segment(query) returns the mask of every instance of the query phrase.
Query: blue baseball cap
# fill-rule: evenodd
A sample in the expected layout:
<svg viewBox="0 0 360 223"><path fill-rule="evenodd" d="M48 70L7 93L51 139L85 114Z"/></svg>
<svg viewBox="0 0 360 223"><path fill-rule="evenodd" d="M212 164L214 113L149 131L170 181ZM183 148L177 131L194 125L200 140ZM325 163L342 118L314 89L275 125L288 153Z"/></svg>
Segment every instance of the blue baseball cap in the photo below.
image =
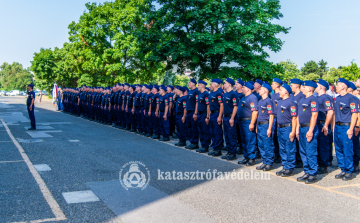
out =
<svg viewBox="0 0 360 223"><path fill-rule="evenodd" d="M189 91L188 87L184 86L183 87L184 91Z"/></svg>
<svg viewBox="0 0 360 223"><path fill-rule="evenodd" d="M124 86L126 86L130 87L130 84L129 83L125 83Z"/></svg>
<svg viewBox="0 0 360 223"><path fill-rule="evenodd" d="M178 86L177 89L183 92L185 91L185 88L180 86Z"/></svg>
<svg viewBox="0 0 360 223"><path fill-rule="evenodd" d="M167 91L167 87L162 85L161 88L162 90Z"/></svg>
<svg viewBox="0 0 360 223"><path fill-rule="evenodd" d="M288 84L284 83L280 86L286 89L288 91L289 95L293 92L292 91L291 88Z"/></svg>
<svg viewBox="0 0 360 223"><path fill-rule="evenodd" d="M237 78L237 83L238 83L243 86L244 84L244 82L239 78L238 80Z"/></svg>
<svg viewBox="0 0 360 223"><path fill-rule="evenodd" d="M245 87L250 88L248 89L253 90L254 88L253 84L252 84L249 82L245 82Z"/></svg>
<svg viewBox="0 0 360 223"><path fill-rule="evenodd" d="M329 89L329 85L325 80L319 79L318 80L318 84L319 84L325 87L327 91Z"/></svg>
<svg viewBox="0 0 360 223"><path fill-rule="evenodd" d="M283 81L278 78L273 78L273 82L279 83L280 85L283 84Z"/></svg>
<svg viewBox="0 0 360 223"><path fill-rule="evenodd" d="M226 78L226 80L225 81L232 85L235 85L235 81L234 80L230 78Z"/></svg>
<svg viewBox="0 0 360 223"><path fill-rule="evenodd" d="M291 79L290 82L291 84L295 84L302 85L303 81L299 79L294 78L296 79Z"/></svg>
<svg viewBox="0 0 360 223"><path fill-rule="evenodd" d="M270 94L272 91L272 89L270 85L266 83L265 83L261 86L264 87L269 91Z"/></svg>
<svg viewBox="0 0 360 223"><path fill-rule="evenodd" d="M303 82L303 86L307 86L311 87L316 88L317 86L316 82L309 80Z"/></svg>
<svg viewBox="0 0 360 223"><path fill-rule="evenodd" d="M201 80L199 80L198 83L201 84L205 85L206 87L207 83L205 81Z"/></svg>
<svg viewBox="0 0 360 223"><path fill-rule="evenodd" d="M33 88L35 86L32 84L28 84L28 86Z"/></svg>

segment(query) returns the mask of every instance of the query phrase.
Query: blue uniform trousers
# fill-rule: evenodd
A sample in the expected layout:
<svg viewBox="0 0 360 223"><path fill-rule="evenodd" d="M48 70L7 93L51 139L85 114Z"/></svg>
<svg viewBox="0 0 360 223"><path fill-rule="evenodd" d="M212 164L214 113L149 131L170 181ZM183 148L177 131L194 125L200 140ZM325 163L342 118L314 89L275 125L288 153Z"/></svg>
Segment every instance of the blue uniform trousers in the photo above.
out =
<svg viewBox="0 0 360 223"><path fill-rule="evenodd" d="M223 134L222 124L219 125L217 121L217 119L219 115L219 113L211 113L210 118L210 128L212 139L212 148L215 150L221 150L222 146Z"/></svg>
<svg viewBox="0 0 360 223"><path fill-rule="evenodd" d="M169 118L169 112L166 113L167 119L165 120L164 118L165 112L160 112L160 123L161 135L163 135L163 137L168 138L169 138L170 131Z"/></svg>
<svg viewBox="0 0 360 223"><path fill-rule="evenodd" d="M283 168L289 170L294 170L295 166L296 148L296 143L295 138L293 142L289 139L289 135L292 131L292 125L288 127L278 128L278 133L279 151L282 161Z"/></svg>
<svg viewBox="0 0 360 223"><path fill-rule="evenodd" d="M330 147L329 145L330 149L329 160L329 162L332 162L333 160L333 146L334 138L331 128L330 130L330 126L328 132L329 138Z"/></svg>
<svg viewBox="0 0 360 223"><path fill-rule="evenodd" d="M300 153L303 164L304 172L307 173L312 176L316 176L318 171L317 158L318 152L317 154L318 132L318 128L316 124L313 131L313 137L311 141L309 143L306 137L307 132L308 132L310 127L299 127L299 135Z"/></svg>
<svg viewBox="0 0 360 223"><path fill-rule="evenodd" d="M31 122L31 127L35 129L36 129L36 123L35 119L34 110L35 109L34 105L32 105L32 109L31 112L29 108L30 106L31 105L27 105L28 114Z"/></svg>
<svg viewBox="0 0 360 223"><path fill-rule="evenodd" d="M142 132L145 131L145 117L144 113L145 109L144 107L141 107L140 112L140 123L138 128L140 129L138 130Z"/></svg>
<svg viewBox="0 0 360 223"><path fill-rule="evenodd" d="M318 152L318 156L317 161L318 159L318 165L321 167L328 167L329 165L329 159L331 155L332 146L330 144L330 139L331 135L328 133L326 137L324 134L324 132L322 132L322 128L324 127L324 124L317 124L318 132L317 146ZM331 129L328 130L331 131Z"/></svg>
<svg viewBox="0 0 360 223"><path fill-rule="evenodd" d="M360 132L357 136L353 135L353 145L354 155L353 160L354 166L359 166L360 156L360 146L359 142Z"/></svg>
<svg viewBox="0 0 360 223"><path fill-rule="evenodd" d="M353 158L354 153L353 148L353 138L349 139L347 133L348 130L350 126L345 126L335 125L334 135L335 149L338 165L342 172L350 173L354 173Z"/></svg>
<svg viewBox="0 0 360 223"><path fill-rule="evenodd" d="M198 137L199 139L198 131L197 120L196 122L193 118L194 111L188 111L186 115L187 130L190 143L193 144L198 144Z"/></svg>
<svg viewBox="0 0 360 223"><path fill-rule="evenodd" d="M274 148L275 150L273 138L274 132L274 127L272 127L272 133L270 137L267 136L267 131L269 127L269 124L263 124L261 125L257 125L257 129L258 143L259 150L263 161L263 164L272 165L273 165L274 159Z"/></svg>
<svg viewBox="0 0 360 223"><path fill-rule="evenodd" d="M275 157L279 157L280 155L280 150L279 152L280 145L279 147L278 133L278 129L277 116L274 116L273 128L274 130L274 135L273 139L274 143L274 151Z"/></svg>
<svg viewBox="0 0 360 223"><path fill-rule="evenodd" d="M228 152L235 155L236 154L237 142L236 125L237 127L237 120L235 117L236 121L234 119L234 124L232 127L229 122L229 119L230 121L231 117L225 117L224 115L223 119L224 133L225 137L226 147Z"/></svg>
<svg viewBox="0 0 360 223"><path fill-rule="evenodd" d="M171 134L175 133L176 119L175 109L173 109L175 108L171 109L171 113L169 117L170 128L170 132Z"/></svg>
<svg viewBox="0 0 360 223"><path fill-rule="evenodd" d="M255 159L256 155L256 133L255 129L252 131L249 130L249 126L251 122L251 120L246 120L244 121L238 121L238 124L240 128L241 137L242 141L242 146L244 154L244 158L251 159ZM256 129L256 124L255 127Z"/></svg>
<svg viewBox="0 0 360 223"><path fill-rule="evenodd" d="M176 119L177 133L180 142L184 142L185 144L186 140L186 132L187 134L186 127L186 120L183 124L182 120L183 114L178 114L180 115L176 115Z"/></svg>
<svg viewBox="0 0 360 223"><path fill-rule="evenodd" d="M141 130L141 109L140 107L136 107L134 112L135 122L135 128L138 128L136 129Z"/></svg>
<svg viewBox="0 0 360 223"><path fill-rule="evenodd" d="M159 117L156 117L155 112L156 111L152 111L152 122L154 134L159 135L160 135L160 130L159 121Z"/></svg>
<svg viewBox="0 0 360 223"><path fill-rule="evenodd" d="M209 125L207 125L205 120L206 120L207 113L202 113L204 114L199 114L197 118L198 118L197 122L198 126L198 130L200 141L201 147L204 148L209 148L209 147L211 140L210 133L209 135L210 129L210 122Z"/></svg>

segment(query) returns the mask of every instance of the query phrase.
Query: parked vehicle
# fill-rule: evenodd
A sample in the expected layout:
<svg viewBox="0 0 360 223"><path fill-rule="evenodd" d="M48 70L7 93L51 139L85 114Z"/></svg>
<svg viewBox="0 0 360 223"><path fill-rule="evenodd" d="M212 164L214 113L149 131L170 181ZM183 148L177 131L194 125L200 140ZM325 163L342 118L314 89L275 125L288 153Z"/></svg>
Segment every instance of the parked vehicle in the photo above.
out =
<svg viewBox="0 0 360 223"><path fill-rule="evenodd" d="M0 95L4 96L6 92L4 91L0 91Z"/></svg>
<svg viewBox="0 0 360 223"><path fill-rule="evenodd" d="M6 94L4 95L9 96L16 96L20 94L20 91L18 90L11 90L13 91L6 92Z"/></svg>
<svg viewBox="0 0 360 223"><path fill-rule="evenodd" d="M21 91L19 94L22 96L26 96L28 94L24 91Z"/></svg>

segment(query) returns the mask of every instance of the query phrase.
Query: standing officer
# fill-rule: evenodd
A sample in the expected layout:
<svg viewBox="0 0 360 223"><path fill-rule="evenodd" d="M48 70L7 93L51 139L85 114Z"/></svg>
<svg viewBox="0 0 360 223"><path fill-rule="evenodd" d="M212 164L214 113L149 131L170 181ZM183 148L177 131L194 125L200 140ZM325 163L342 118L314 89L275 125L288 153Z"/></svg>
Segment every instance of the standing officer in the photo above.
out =
<svg viewBox="0 0 360 223"><path fill-rule="evenodd" d="M241 138L242 142L242 146L244 153L244 159L237 164L246 164L247 166L251 166L255 165L256 149L256 134L255 127L256 121L258 114L258 100L256 96L251 92L255 89L252 84L248 82L246 82L243 88L243 92L244 96L238 103L239 104L237 112L238 124L240 128Z"/></svg>
<svg viewBox="0 0 360 223"><path fill-rule="evenodd" d="M136 85L136 94L134 100L134 117L136 121L135 123L136 127L134 128L138 129L134 132L139 134L142 130L141 129L141 101L142 95L141 91L142 87L141 85Z"/></svg>
<svg viewBox="0 0 360 223"><path fill-rule="evenodd" d="M318 174L328 173L327 167L329 166L329 159L332 154L332 148L331 137L332 137L330 125L333 118L334 111L333 104L334 106L334 101L332 97L326 94L326 92L329 88L329 84L325 81L319 78L317 85L318 85L315 90L318 95L319 106L317 123L317 127L319 132L318 141L318 146L317 144L318 150Z"/></svg>
<svg viewBox="0 0 360 223"><path fill-rule="evenodd" d="M278 103L281 99L279 92L280 92L280 88L283 82L278 78L274 78L272 83L271 86L274 93L272 94L271 99L272 100L275 107L274 114L274 144L275 148L274 152L275 156L274 162L277 163L281 163L282 161L282 157L281 159L279 151L278 132L277 113L277 105Z"/></svg>
<svg viewBox="0 0 360 223"><path fill-rule="evenodd" d="M335 148L338 164L341 170L340 174L335 175L335 179L341 179L345 181L351 180L353 177L354 166L353 165L353 157L354 153L353 148L353 140L354 128L356 124L357 120L358 112L357 106L357 101L355 97L347 92L347 90L350 85L349 81L340 77L336 86L336 92L340 95L335 98L334 111L335 115L335 119L333 119L332 126L334 136L334 140Z"/></svg>
<svg viewBox="0 0 360 223"><path fill-rule="evenodd" d="M33 90L34 85L30 84L27 87L28 98L27 99L27 108L29 116L31 123L31 127L27 130L36 130L36 124L34 112L35 106L34 107L35 99L35 94Z"/></svg>
<svg viewBox="0 0 360 223"><path fill-rule="evenodd" d="M260 89L259 94L262 98L258 103L258 109L259 113L257 122L257 126L258 144L261 155L263 162L261 166L256 167L257 170L269 171L273 169L274 155L274 150L273 133L274 127L273 129L274 115L274 106L272 100L268 96L272 89L270 85L264 83Z"/></svg>
<svg viewBox="0 0 360 223"><path fill-rule="evenodd" d="M290 98L298 105L301 98L305 97L302 91L300 91L303 81L302 81L299 79L291 79L290 82L290 86L292 90L293 94L290 95ZM296 163L295 168L302 168L303 166L302 159L301 161L300 151L299 142L297 138L295 138L296 142Z"/></svg>
<svg viewBox="0 0 360 223"><path fill-rule="evenodd" d="M354 166L354 172L358 172L359 170L360 151L359 138L360 135L359 134L360 118L359 117L360 113L358 113L358 117L354 132L355 133L353 136L353 148L354 154L353 158ZM357 89L354 83L350 82L350 87L349 87L347 92L350 94L354 94L352 93L358 90ZM359 107L360 102L358 98L354 95L353 95L357 100L357 103Z"/></svg>
<svg viewBox="0 0 360 223"><path fill-rule="evenodd" d="M212 91L209 96L210 98L210 129L212 140L212 145L213 151L209 152L208 155L217 156L221 156L222 154L221 150L222 146L223 138L222 121L223 111L223 94L220 89L220 84L223 82L219 79L214 79L212 80L211 81L211 87Z"/></svg>
<svg viewBox="0 0 360 223"><path fill-rule="evenodd" d="M235 86L237 94L237 101L238 103L243 96L242 89L244 83L241 79L237 79ZM243 155L243 151L241 142L241 138L240 129L238 124L236 124L237 134L237 147L240 147L237 150L237 154L241 155L242 153ZM236 120L237 122L237 119Z"/></svg>
<svg viewBox="0 0 360 223"><path fill-rule="evenodd" d="M159 111L158 115L160 120L160 128L162 136L164 136L158 141L169 141L170 130L169 121L169 99L167 95L166 94L167 88L164 86L163 85L160 89L160 96L157 110Z"/></svg>
<svg viewBox="0 0 360 223"><path fill-rule="evenodd" d="M296 153L296 143L295 139L297 122L297 104L289 97L292 91L290 86L286 84L282 84L279 93L281 100L279 99L276 107L278 116L278 134L279 150L282 160L283 169L275 173L278 176L286 177L294 175L293 171L295 167Z"/></svg>
<svg viewBox="0 0 360 223"><path fill-rule="evenodd" d="M303 82L304 90L304 95L306 96L300 99L298 109L298 116L297 137L299 141L301 158L303 162L304 173L306 173L301 177L297 178L297 181L301 182L305 181L306 185L317 181L318 166L317 165L317 147L318 131L317 122L319 107L319 102L315 96L313 95L316 88L317 88L317 84L313 81L308 80Z"/></svg>
<svg viewBox="0 0 360 223"><path fill-rule="evenodd" d="M174 94L173 92L174 88L173 86L169 85L168 84L166 93L169 100L169 119L170 131L170 135L172 138L175 134L175 126L176 118L174 114L175 109Z"/></svg>
<svg viewBox="0 0 360 223"><path fill-rule="evenodd" d="M198 137L199 139L198 132L198 127L197 122L194 118L194 113L196 117L198 115L195 112L196 100L199 94L199 92L196 86L197 83L195 79L191 79L188 84L189 88L187 104L186 108L187 110L186 118L187 128L189 140L191 144L190 145L185 147L185 148L190 149L195 149L199 148L198 143Z"/></svg>
<svg viewBox="0 0 360 223"><path fill-rule="evenodd" d="M146 85L144 101L144 128L145 136L147 137L151 137L153 133L153 128L151 120L151 111L149 114L149 110L151 102L151 98L153 95L151 92L151 91L153 87L150 83L149 85Z"/></svg>
<svg viewBox="0 0 360 223"><path fill-rule="evenodd" d="M209 121L210 117L209 94L205 89L205 88L207 84L205 81L200 80L198 83L198 90L200 91L198 96L196 100L197 105L195 106L194 120L196 120L198 125L198 129L201 147L201 149L197 149L196 152L203 153L204 153L208 152L209 146L211 141Z"/></svg>
<svg viewBox="0 0 360 223"><path fill-rule="evenodd" d="M254 87L253 94L258 98L256 99L261 100L262 97L261 97L259 93L261 86L262 88L263 83L264 82L258 79L256 79L253 85L254 85Z"/></svg>
<svg viewBox="0 0 360 223"><path fill-rule="evenodd" d="M152 137L152 139L160 139L160 132L159 119L157 113L157 105L159 102L159 100L160 96L158 92L159 90L159 86L155 85L153 85L152 92L153 95L151 99L151 102L149 110L149 115L151 114L152 127L154 132L154 134Z"/></svg>
<svg viewBox="0 0 360 223"><path fill-rule="evenodd" d="M127 105L127 101L128 103L130 93L129 88L130 90L130 84L126 83L124 85L125 92L123 96L123 103L122 108L124 116L124 120L123 124L124 128L122 129L126 130L130 130L131 128L130 118L130 114L128 112Z"/></svg>
<svg viewBox="0 0 360 223"><path fill-rule="evenodd" d="M186 105L187 97L185 96L184 95L185 88L179 86L176 91L177 95L176 114L176 120L177 132L179 140L180 141L174 145L181 147L184 146L186 146L186 122L185 124L186 118Z"/></svg>
<svg viewBox="0 0 360 223"><path fill-rule="evenodd" d="M233 89L233 85L235 85L235 81L234 80L230 78L226 78L226 80L224 84L225 93L223 97L224 111L223 121L224 131L225 138L227 151L228 152L224 157L223 155L222 159L231 160L235 160L236 158L237 141L236 126L237 125L236 116L238 107L237 94Z"/></svg>

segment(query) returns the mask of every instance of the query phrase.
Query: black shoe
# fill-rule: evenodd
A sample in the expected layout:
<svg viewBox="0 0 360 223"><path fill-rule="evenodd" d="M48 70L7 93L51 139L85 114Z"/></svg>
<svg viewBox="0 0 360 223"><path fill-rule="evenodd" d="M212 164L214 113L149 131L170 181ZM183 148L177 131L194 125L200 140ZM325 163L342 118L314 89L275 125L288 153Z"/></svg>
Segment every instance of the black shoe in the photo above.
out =
<svg viewBox="0 0 360 223"><path fill-rule="evenodd" d="M273 166L271 165L266 165L266 167L262 170L265 171L269 171L273 169Z"/></svg>
<svg viewBox="0 0 360 223"><path fill-rule="evenodd" d="M237 154L239 155L244 154L243 150L240 148L239 147L236 151Z"/></svg>
<svg viewBox="0 0 360 223"><path fill-rule="evenodd" d="M244 165L245 164L250 160L246 158L240 161L238 161L238 164Z"/></svg>
<svg viewBox="0 0 360 223"><path fill-rule="evenodd" d="M329 163L329 166L332 166L333 165L331 160Z"/></svg>
<svg viewBox="0 0 360 223"><path fill-rule="evenodd" d="M279 156L277 157L275 157L274 162L275 163L281 163L282 161L281 157Z"/></svg>
<svg viewBox="0 0 360 223"><path fill-rule="evenodd" d="M159 139L159 141L169 141L171 140L167 137L162 137L164 138Z"/></svg>
<svg viewBox="0 0 360 223"><path fill-rule="evenodd" d="M286 171L286 169L283 169L277 172L276 173L277 176L282 176L280 175Z"/></svg>
<svg viewBox="0 0 360 223"><path fill-rule="evenodd" d="M317 176L309 176L308 179L305 180L305 184L311 184L316 182L317 180Z"/></svg>
<svg viewBox="0 0 360 223"><path fill-rule="evenodd" d="M295 168L303 168L303 162L301 161L296 161L295 166Z"/></svg>
<svg viewBox="0 0 360 223"><path fill-rule="evenodd" d="M292 170L288 170L286 169L281 175L281 177L288 177L294 175L294 172Z"/></svg>
<svg viewBox="0 0 360 223"><path fill-rule="evenodd" d="M129 132L135 132L135 129L130 129Z"/></svg>
<svg viewBox="0 0 360 223"><path fill-rule="evenodd" d="M344 181L348 181L353 179L353 174L351 173L347 173L343 176L342 180Z"/></svg>
<svg viewBox="0 0 360 223"><path fill-rule="evenodd" d="M318 174L323 174L328 173L327 167L319 167L318 170Z"/></svg>
<svg viewBox="0 0 360 223"><path fill-rule="evenodd" d="M155 135L150 138L154 139L160 139L160 135Z"/></svg>
<svg viewBox="0 0 360 223"><path fill-rule="evenodd" d="M236 154L229 154L226 159L226 160L230 161L231 160L235 160L236 158Z"/></svg>
<svg viewBox="0 0 360 223"><path fill-rule="evenodd" d="M262 164L262 165L256 167L256 170L263 170L266 166L266 164Z"/></svg>
<svg viewBox="0 0 360 223"><path fill-rule="evenodd" d="M214 151L208 152L208 155L212 156L215 151L216 150L212 150Z"/></svg>
<svg viewBox="0 0 360 223"><path fill-rule="evenodd" d="M230 155L229 151L227 154L221 157L223 159L225 159Z"/></svg>
<svg viewBox="0 0 360 223"><path fill-rule="evenodd" d="M186 146L186 143L184 142L179 142L174 145L180 147Z"/></svg>
<svg viewBox="0 0 360 223"><path fill-rule="evenodd" d="M186 148L190 150L198 149L200 147L196 144L191 144L188 146L184 148Z"/></svg>
<svg viewBox="0 0 360 223"><path fill-rule="evenodd" d="M176 139L179 138L177 134L175 133L173 133L172 136L172 138Z"/></svg>
<svg viewBox="0 0 360 223"><path fill-rule="evenodd" d="M246 164L246 166L252 166L256 164L255 161L255 159L249 159L249 160Z"/></svg>
<svg viewBox="0 0 360 223"><path fill-rule="evenodd" d="M305 182L310 176L310 175L306 173L301 177L297 178L297 181L300 182Z"/></svg>
<svg viewBox="0 0 360 223"><path fill-rule="evenodd" d="M261 159L262 158L260 153L261 152L257 151L255 159Z"/></svg>
<svg viewBox="0 0 360 223"><path fill-rule="evenodd" d="M354 166L354 172L359 172L360 170L359 166L355 165Z"/></svg>
<svg viewBox="0 0 360 223"><path fill-rule="evenodd" d="M209 152L209 149L207 148L202 148L195 151L199 152L197 153L205 153Z"/></svg>
<svg viewBox="0 0 360 223"><path fill-rule="evenodd" d="M31 127L29 128L27 129L29 130L36 130L36 128Z"/></svg>
<svg viewBox="0 0 360 223"><path fill-rule="evenodd" d="M345 172L341 172L340 174L335 175L335 179L342 179L345 175L346 173Z"/></svg>
<svg viewBox="0 0 360 223"><path fill-rule="evenodd" d="M149 133L144 136L146 137L151 137L152 135L153 134L149 134Z"/></svg>
<svg viewBox="0 0 360 223"><path fill-rule="evenodd" d="M218 151L214 151L212 155L212 156L217 157L217 156L221 156L222 154L221 150L216 150Z"/></svg>

